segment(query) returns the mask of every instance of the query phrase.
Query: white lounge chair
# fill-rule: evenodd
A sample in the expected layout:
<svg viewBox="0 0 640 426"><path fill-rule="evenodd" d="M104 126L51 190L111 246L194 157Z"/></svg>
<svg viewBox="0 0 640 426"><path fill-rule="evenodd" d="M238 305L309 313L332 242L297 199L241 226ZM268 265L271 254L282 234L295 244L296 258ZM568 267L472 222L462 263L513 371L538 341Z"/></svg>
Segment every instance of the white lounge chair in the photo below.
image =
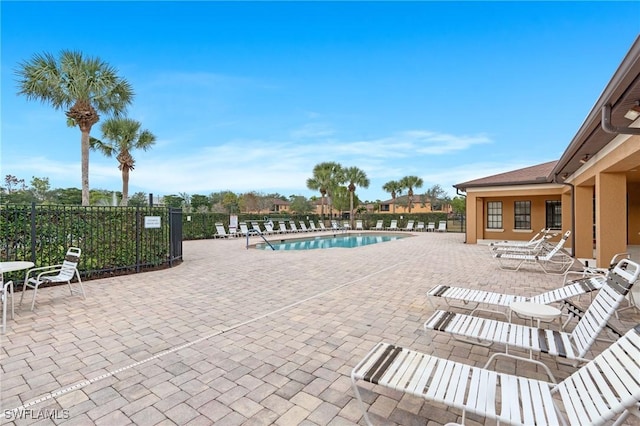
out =
<svg viewBox="0 0 640 426"><path fill-rule="evenodd" d="M260 224L256 221L251 221L252 231L256 234L260 235L261 234L269 234L269 232L265 230L261 229Z"/></svg>
<svg viewBox="0 0 640 426"><path fill-rule="evenodd" d="M409 220L406 226L403 230L406 231L413 231L415 221L413 220Z"/></svg>
<svg viewBox="0 0 640 426"><path fill-rule="evenodd" d="M428 222L427 228L426 231L429 232L435 232L435 223L433 222Z"/></svg>
<svg viewBox="0 0 640 426"><path fill-rule="evenodd" d="M297 227L294 221L292 219L289 223L290 228L290 232L295 233L301 232Z"/></svg>
<svg viewBox="0 0 640 426"><path fill-rule="evenodd" d="M320 221L319 224L320 230L322 231L326 231L327 229L324 223L325 222Z"/></svg>
<svg viewBox="0 0 640 426"><path fill-rule="evenodd" d="M241 236L245 236L249 235L249 231L246 222L241 222L239 223L240 231L238 232Z"/></svg>
<svg viewBox="0 0 640 426"><path fill-rule="evenodd" d="M279 230L281 234L284 234L292 232L286 227L286 223L283 221L279 221Z"/></svg>
<svg viewBox="0 0 640 426"><path fill-rule="evenodd" d="M320 231L320 229L316 227L315 223L312 221L309 222L310 230L315 232Z"/></svg>
<svg viewBox="0 0 640 426"><path fill-rule="evenodd" d="M386 228L386 230L390 230L395 231L393 230L398 230L397 224L397 220L393 219L395 220L391 220L390 226Z"/></svg>
<svg viewBox="0 0 640 426"><path fill-rule="evenodd" d="M564 245L572 231L567 231L556 245L550 251L540 254L516 253L507 252L503 253L499 252L492 255L498 262L500 269L507 270L517 271L524 265L528 265L539 266L545 273L552 274L565 274L573 264L574 260L570 255L563 250Z"/></svg>
<svg viewBox="0 0 640 426"><path fill-rule="evenodd" d="M382 220L377 220L376 226L370 229L373 230L384 230L384 221Z"/></svg>
<svg viewBox="0 0 640 426"><path fill-rule="evenodd" d="M630 414L639 415L638 404L640 400L640 325L630 330L594 359L557 384L498 372L436 357L385 343L378 343L351 372L352 388L368 425L372 424L356 382L362 381L403 392L461 410L464 425L467 411L504 424L525 425L584 425L599 425L606 424L617 418L615 425L622 424Z"/></svg>
<svg viewBox="0 0 640 426"><path fill-rule="evenodd" d="M445 221L439 221L439 224L437 230L439 232L447 232L447 222Z"/></svg>
<svg viewBox="0 0 640 426"><path fill-rule="evenodd" d="M468 309L474 309L481 305L495 305L508 308L514 302L531 302L541 304L549 304L563 301L578 296L590 293L601 288L606 279L604 276L600 276L581 279L559 288L541 293L531 297L459 287L444 285L438 285L432 288L427 294L431 298L428 300L432 303L433 297L437 297L444 301L451 306L462 307ZM450 304L453 300L463 302L464 306ZM471 306L465 306L468 304L474 304Z"/></svg>
<svg viewBox="0 0 640 426"><path fill-rule="evenodd" d="M609 320L630 290L640 274L640 265L624 258L611 272L587 310L578 322L572 332L556 331L549 329L544 329L463 314L437 310L424 324L424 329L446 332L455 337L463 337L474 343L500 343L506 345L506 352L493 354L487 362L486 367L499 356L521 359L526 359L509 353L509 347L514 347L530 351L531 357L525 360L542 366L553 379L553 377L547 367L539 361L532 359L532 352L540 352L578 362L586 361L588 352L602 330L606 327Z"/></svg>
<svg viewBox="0 0 640 426"><path fill-rule="evenodd" d="M270 221L264 223L264 228L265 226L266 233L271 234L279 233L278 231L274 230L273 225L274 224Z"/></svg>
<svg viewBox="0 0 640 426"><path fill-rule="evenodd" d="M356 220L355 223L355 230L359 230L362 231L363 229L363 221L361 220Z"/></svg>
<svg viewBox="0 0 640 426"><path fill-rule="evenodd" d="M421 221L420 220L416 226L416 231L420 232L424 232L425 230L425 223Z"/></svg>
<svg viewBox="0 0 640 426"><path fill-rule="evenodd" d="M528 241L524 242L520 241L512 241L508 240L496 241L489 244L489 247L499 247L503 246L510 247L525 247L533 245L539 240L549 233L549 228L544 228L537 233Z"/></svg>
<svg viewBox="0 0 640 426"><path fill-rule="evenodd" d="M68 284L71 295L78 294L84 299L86 298L79 272L77 268L80 259L81 249L74 247L70 247L65 256L62 264L33 268L27 271L24 282L20 302L21 306L27 288L31 288L34 290L32 300L31 309L33 312L39 286L43 284L54 283L66 283ZM75 278L77 279L77 289L70 282Z"/></svg>
<svg viewBox="0 0 640 426"><path fill-rule="evenodd" d="M301 232L310 232L311 230L307 228L307 227L304 221L299 221L300 229Z"/></svg>
<svg viewBox="0 0 640 426"><path fill-rule="evenodd" d="M221 222L216 222L215 225L216 229L216 233L213 238L228 238L233 235L226 232L226 230L223 223Z"/></svg>

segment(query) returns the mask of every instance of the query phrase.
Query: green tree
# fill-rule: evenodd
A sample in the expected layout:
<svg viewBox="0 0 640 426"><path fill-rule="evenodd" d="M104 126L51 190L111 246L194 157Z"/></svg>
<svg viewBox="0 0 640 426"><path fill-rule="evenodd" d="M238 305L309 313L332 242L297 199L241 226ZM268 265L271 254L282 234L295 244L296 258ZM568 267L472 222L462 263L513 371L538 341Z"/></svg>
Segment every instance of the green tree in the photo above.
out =
<svg viewBox="0 0 640 426"><path fill-rule="evenodd" d="M30 184L31 186L31 190L34 196L39 202L43 202L47 200L49 196L50 186L49 179L45 177L46 178L40 178L33 176Z"/></svg>
<svg viewBox="0 0 640 426"><path fill-rule="evenodd" d="M457 214L465 214L466 208L466 199L463 197L456 196L451 200L451 204L453 212Z"/></svg>
<svg viewBox="0 0 640 426"><path fill-rule="evenodd" d="M165 206L177 208L182 208L183 204L183 200L180 196L173 194L169 195L165 195L163 198L163 202Z"/></svg>
<svg viewBox="0 0 640 426"><path fill-rule="evenodd" d="M80 205L82 202L82 193L81 189L77 188L66 188L64 189L57 189L53 191L55 197L58 203L66 205Z"/></svg>
<svg viewBox="0 0 640 426"><path fill-rule="evenodd" d="M222 204L228 213L237 213L239 210L239 203L238 196L234 193L228 190L224 195L222 200Z"/></svg>
<svg viewBox="0 0 640 426"><path fill-rule="evenodd" d="M321 216L324 221L325 209L325 200L327 195L330 194L332 184L333 185L335 170L340 167L336 162L324 162L316 165L313 170L311 178L307 179L306 185L308 189L320 191L321 196Z"/></svg>
<svg viewBox="0 0 640 426"><path fill-rule="evenodd" d="M89 165L90 133L92 126L98 122L101 114L120 115L132 101L134 94L131 86L127 81L117 76L116 70L98 58L85 57L79 52L63 50L58 59L48 53L34 55L30 60L20 63L17 71L19 95L24 95L30 100L38 100L52 105L56 110L67 109L65 113L69 124L73 126L78 126L81 132L82 205L89 205Z"/></svg>
<svg viewBox="0 0 640 426"><path fill-rule="evenodd" d="M18 179L16 176L12 175L6 175L4 181L5 179L5 186L7 193L11 193L15 190L26 190L26 187L24 179Z"/></svg>
<svg viewBox="0 0 640 426"><path fill-rule="evenodd" d="M134 207L144 207L148 205L148 195L143 192L136 192L129 198L129 202L128 205Z"/></svg>
<svg viewBox="0 0 640 426"><path fill-rule="evenodd" d="M191 197L191 206L194 211L208 211L210 207L210 200L207 196L199 194L193 194Z"/></svg>
<svg viewBox="0 0 640 426"><path fill-rule="evenodd" d="M425 195L428 199L431 204L432 210L439 210L442 204L447 198L446 192L442 188L441 186L436 184L431 187L425 191Z"/></svg>
<svg viewBox="0 0 640 426"><path fill-rule="evenodd" d="M347 186L350 196L350 225L353 230L354 227L354 194L356 189L356 185L365 188L369 187L370 182L365 172L357 167L349 167L344 170L344 178L350 184Z"/></svg>
<svg viewBox="0 0 640 426"><path fill-rule="evenodd" d="M314 209L313 205L306 197L298 195L294 195L290 197L290 204L289 208L293 213L302 215L312 213Z"/></svg>
<svg viewBox="0 0 640 426"><path fill-rule="evenodd" d="M98 150L108 157L112 157L114 153L119 164L118 167L122 175L122 195L121 206L128 206L128 192L130 171L135 169L135 161L130 152L135 149L139 149L146 151L152 147L155 143L156 137L148 130L140 130L142 124L135 120L128 118L109 118L102 124L101 129L103 138L108 140L107 143L91 137L90 148Z"/></svg>
<svg viewBox="0 0 640 426"><path fill-rule="evenodd" d="M339 186L334 189L333 193L332 198L333 205L338 212L348 211L350 204L350 193L346 187L342 186Z"/></svg>
<svg viewBox="0 0 640 426"><path fill-rule="evenodd" d="M392 213L396 214L395 213L396 201L396 197L400 195L404 189L401 183L397 181L391 180L384 184L382 188L384 191L389 192L392 198L393 205L393 209Z"/></svg>
<svg viewBox="0 0 640 426"><path fill-rule="evenodd" d="M400 181L401 186L405 189L407 189L408 201L408 211L410 214L413 202L414 188L418 188L422 187L423 183L422 179L416 176L405 176Z"/></svg>

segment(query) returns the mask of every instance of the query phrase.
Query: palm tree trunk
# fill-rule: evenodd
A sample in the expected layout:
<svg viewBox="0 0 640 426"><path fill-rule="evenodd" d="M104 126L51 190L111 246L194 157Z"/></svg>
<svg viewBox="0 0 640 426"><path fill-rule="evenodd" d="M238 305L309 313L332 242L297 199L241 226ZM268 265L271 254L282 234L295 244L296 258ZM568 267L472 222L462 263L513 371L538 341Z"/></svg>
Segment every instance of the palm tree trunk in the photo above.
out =
<svg viewBox="0 0 640 426"><path fill-rule="evenodd" d="M122 181L123 185L122 190L122 199L120 205L123 206L127 206L128 204L128 192L129 174L129 170L127 167L123 167L122 170Z"/></svg>
<svg viewBox="0 0 640 426"><path fill-rule="evenodd" d="M353 211L353 196L354 192L352 191L350 191L350 226L352 230L354 228Z"/></svg>
<svg viewBox="0 0 640 426"><path fill-rule="evenodd" d="M87 129L83 128L81 130L81 174L82 196L82 206L90 206L89 181L89 159L90 137L89 135L91 127Z"/></svg>

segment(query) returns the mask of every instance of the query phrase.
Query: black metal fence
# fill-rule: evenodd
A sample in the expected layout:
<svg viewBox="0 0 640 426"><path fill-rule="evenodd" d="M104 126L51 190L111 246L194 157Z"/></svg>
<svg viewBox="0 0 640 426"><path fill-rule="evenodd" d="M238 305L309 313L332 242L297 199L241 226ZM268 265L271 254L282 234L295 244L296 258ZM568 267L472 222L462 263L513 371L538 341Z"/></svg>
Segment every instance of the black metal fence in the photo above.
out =
<svg viewBox="0 0 640 426"><path fill-rule="evenodd" d="M72 246L82 248L82 253L79 268L82 278L95 278L161 268L171 266L182 261L182 210L163 207L90 207L55 205L33 205L4 205L0 207L0 261L27 260L34 262L37 267L61 263L68 248ZM21 281L20 272L14 277L4 277Z"/></svg>

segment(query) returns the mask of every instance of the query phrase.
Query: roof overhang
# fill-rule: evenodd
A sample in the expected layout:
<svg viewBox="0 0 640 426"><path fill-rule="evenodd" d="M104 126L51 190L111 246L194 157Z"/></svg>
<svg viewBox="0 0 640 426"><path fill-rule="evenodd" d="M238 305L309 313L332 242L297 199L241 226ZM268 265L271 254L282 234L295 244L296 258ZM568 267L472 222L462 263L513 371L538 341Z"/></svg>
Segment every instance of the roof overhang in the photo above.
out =
<svg viewBox="0 0 640 426"><path fill-rule="evenodd" d="M631 109L636 106L640 98L640 35L634 43L610 81L595 104L580 128L552 171L548 178L549 182L557 181L557 177L570 176L583 166L584 159L591 158L613 140L618 135L607 132L603 128L603 111L610 112L610 125L623 131L633 122L624 116Z"/></svg>

